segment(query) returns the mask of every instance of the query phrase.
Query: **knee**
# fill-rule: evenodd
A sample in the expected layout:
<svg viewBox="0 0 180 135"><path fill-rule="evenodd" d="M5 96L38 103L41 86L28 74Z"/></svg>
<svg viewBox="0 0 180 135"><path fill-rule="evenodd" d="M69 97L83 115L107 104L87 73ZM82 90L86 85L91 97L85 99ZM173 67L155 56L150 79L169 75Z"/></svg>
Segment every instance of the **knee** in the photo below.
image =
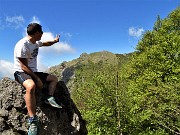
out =
<svg viewBox="0 0 180 135"><path fill-rule="evenodd" d="M58 78L55 76L53 76L53 78L54 82L58 82Z"/></svg>
<svg viewBox="0 0 180 135"><path fill-rule="evenodd" d="M29 83L25 86L26 90L26 94L34 94L35 93L35 89L36 87L34 82L30 83Z"/></svg>
<svg viewBox="0 0 180 135"><path fill-rule="evenodd" d="M58 83L56 82L58 82L58 78L54 75L50 75L47 77L47 81L54 82Z"/></svg>

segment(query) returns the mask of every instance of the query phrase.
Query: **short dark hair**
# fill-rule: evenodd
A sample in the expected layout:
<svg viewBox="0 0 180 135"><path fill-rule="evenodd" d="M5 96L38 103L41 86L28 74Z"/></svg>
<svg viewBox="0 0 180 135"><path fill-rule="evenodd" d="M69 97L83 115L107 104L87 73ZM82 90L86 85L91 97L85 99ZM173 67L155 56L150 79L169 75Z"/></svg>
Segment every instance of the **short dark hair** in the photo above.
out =
<svg viewBox="0 0 180 135"><path fill-rule="evenodd" d="M40 24L36 23L30 23L27 27L27 33L28 35L32 35L36 33L38 31L42 33L43 33L42 28L42 26Z"/></svg>

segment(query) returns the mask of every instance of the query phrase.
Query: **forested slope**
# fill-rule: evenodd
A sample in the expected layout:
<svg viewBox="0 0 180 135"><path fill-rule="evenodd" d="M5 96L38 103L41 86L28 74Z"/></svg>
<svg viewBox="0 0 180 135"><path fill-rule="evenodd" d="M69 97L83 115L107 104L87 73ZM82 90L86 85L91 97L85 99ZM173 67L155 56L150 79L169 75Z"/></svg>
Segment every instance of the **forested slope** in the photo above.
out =
<svg viewBox="0 0 180 135"><path fill-rule="evenodd" d="M65 62L57 66L55 70L53 68L49 71L53 72L60 69L60 67L63 67L61 71L69 71L66 79L67 83L71 82L69 86L71 90L71 94L73 99L76 103L81 112L88 123L88 129L89 135L115 135L119 134L128 135L171 135L180 134L180 9L179 7L169 14L166 18L162 19L158 16L153 28L153 30L146 31L138 44L135 53L125 55L117 54L113 54L109 52L104 52L88 54L85 53L79 58L70 62ZM62 79L63 75L58 77Z"/></svg>

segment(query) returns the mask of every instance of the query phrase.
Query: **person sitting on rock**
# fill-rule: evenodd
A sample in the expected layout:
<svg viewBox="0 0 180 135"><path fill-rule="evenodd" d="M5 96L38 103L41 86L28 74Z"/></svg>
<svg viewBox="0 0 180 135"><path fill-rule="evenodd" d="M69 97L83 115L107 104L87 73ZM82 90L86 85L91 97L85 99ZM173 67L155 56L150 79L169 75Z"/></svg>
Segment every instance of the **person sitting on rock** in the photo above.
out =
<svg viewBox="0 0 180 135"><path fill-rule="evenodd" d="M27 33L28 35L24 38L17 42L14 49L14 67L15 71L14 76L16 81L17 81L24 86L26 90L25 99L27 109L29 117L28 122L29 120L30 127L29 125L28 135L37 135L38 133L38 119L36 115L36 103L35 90L41 90L43 87L43 83L49 82L48 83L48 96L46 100L45 99L45 103L57 108L62 108L62 105L60 105L55 101L54 94L58 80L56 76L46 73L42 72L38 72L37 67L37 58L39 47L48 46L50 46L58 42L59 42L60 35L57 35L53 41L42 42L40 41L43 34L42 27L40 24L36 23L32 23L28 25L27 29Z"/></svg>

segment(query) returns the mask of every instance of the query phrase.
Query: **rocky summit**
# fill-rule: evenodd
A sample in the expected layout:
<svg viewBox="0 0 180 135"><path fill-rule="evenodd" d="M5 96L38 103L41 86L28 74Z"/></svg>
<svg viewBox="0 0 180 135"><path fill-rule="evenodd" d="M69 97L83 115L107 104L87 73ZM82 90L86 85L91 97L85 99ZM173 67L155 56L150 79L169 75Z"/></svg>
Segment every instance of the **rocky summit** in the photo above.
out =
<svg viewBox="0 0 180 135"><path fill-rule="evenodd" d="M49 85L47 83L44 87L43 90L36 90L37 108L37 116L39 117L40 123L40 135L87 135L86 121L84 120L83 119L79 111L70 96L68 89L63 81L59 81L57 85L57 87L55 95L57 102L61 103L65 106L61 109L54 108L45 104L44 105L44 100L47 95L46 87ZM25 104L24 96L25 94L25 90L20 84L15 81L8 78L3 78L0 82L0 135L26 135L28 130L27 119L28 118L27 111Z"/></svg>

